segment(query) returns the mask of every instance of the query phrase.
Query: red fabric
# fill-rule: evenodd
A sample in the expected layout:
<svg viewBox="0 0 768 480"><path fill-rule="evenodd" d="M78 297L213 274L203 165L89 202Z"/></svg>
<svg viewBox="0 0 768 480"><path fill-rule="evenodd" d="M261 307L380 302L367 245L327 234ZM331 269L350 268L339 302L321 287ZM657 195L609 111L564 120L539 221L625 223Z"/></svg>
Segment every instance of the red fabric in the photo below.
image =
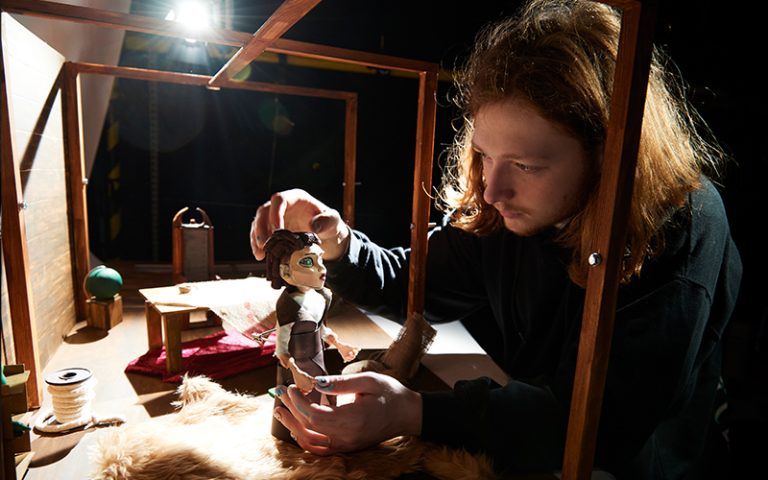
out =
<svg viewBox="0 0 768 480"><path fill-rule="evenodd" d="M182 371L175 373L166 373L166 353L164 347L156 348L131 361L125 369L125 373L141 373L160 376L164 382L181 382L184 374L205 375L212 379L219 379L231 376L253 369L273 364L277 361L273 354L275 350L274 333L262 346L257 342L236 332L222 331L191 341L182 343Z"/></svg>

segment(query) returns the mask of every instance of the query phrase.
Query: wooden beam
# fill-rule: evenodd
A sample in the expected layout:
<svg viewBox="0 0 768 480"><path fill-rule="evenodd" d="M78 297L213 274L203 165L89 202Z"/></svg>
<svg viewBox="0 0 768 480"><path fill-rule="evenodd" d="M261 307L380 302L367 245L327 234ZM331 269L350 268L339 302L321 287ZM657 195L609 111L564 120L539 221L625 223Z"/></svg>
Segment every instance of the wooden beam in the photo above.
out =
<svg viewBox="0 0 768 480"><path fill-rule="evenodd" d="M434 150L434 143L436 112L436 100L438 81L438 72L422 72L420 75L417 120L416 145L415 159L411 235L411 249L409 273L408 318L415 313L422 314L424 309L428 225L431 199L432 179L432 162Z"/></svg>
<svg viewBox="0 0 768 480"><path fill-rule="evenodd" d="M186 30L176 22L149 17L38 0L0 0L0 9L13 13L74 22L138 32L178 38L188 38L209 43L242 47L252 39L252 34L214 28L199 32ZM286 39L278 39L264 50L269 52L373 67L388 70L412 72L438 72L439 66L433 63L322 45Z"/></svg>
<svg viewBox="0 0 768 480"><path fill-rule="evenodd" d="M6 274L10 312L15 351L16 362L24 364L26 370L30 372L28 388L28 401L30 407L40 407L42 398L41 375L39 355L37 347L37 329L31 283L24 210L23 192L18 164L14 158L14 141L3 58L4 52L0 51L0 95L0 176L2 207L2 242L3 258Z"/></svg>
<svg viewBox="0 0 768 480"><path fill-rule="evenodd" d="M351 98L356 98L357 94L352 92L305 87L259 82L245 81L247 82L240 82L229 80L221 83L222 88L239 89L257 91L269 93L282 94L339 100L347 101Z"/></svg>
<svg viewBox="0 0 768 480"><path fill-rule="evenodd" d="M157 81L203 87L207 86L212 77L207 75L192 74L131 67L84 63L72 63L73 68L79 73L102 75L107 75L138 80ZM226 88L257 91L271 93L324 98L347 101L357 95L352 92L267 83L246 81L242 82L232 81L226 81L222 83L222 87Z"/></svg>
<svg viewBox="0 0 768 480"><path fill-rule="evenodd" d="M72 264L74 268L72 272L76 296L76 312L78 320L85 320L87 316L87 294L81 287L90 269L90 254L87 207L87 179L85 172L83 149L82 114L81 110L79 78L77 70L71 62L65 62L63 69L62 91L63 95L62 108L66 166L67 188L69 207Z"/></svg>
<svg viewBox="0 0 768 480"><path fill-rule="evenodd" d="M439 66L434 63L397 57L322 45L286 39L279 39L265 50L269 52L339 62L361 65L388 70L395 70L419 73L426 72L439 73Z"/></svg>
<svg viewBox="0 0 768 480"><path fill-rule="evenodd" d="M623 11L619 44L604 155L603 169L598 194L598 205L604 206L592 227L595 234L592 251L600 255L602 261L591 268L588 279L567 435L562 479L590 479L593 464L615 317L616 301L627 228L627 217L631 201L652 49L652 40L656 11L656 1L647 1L630 4Z"/></svg>
<svg viewBox="0 0 768 480"><path fill-rule="evenodd" d="M344 154L343 208L343 218L350 227L354 227L356 184L356 140L358 109L358 105L357 96L347 100L345 106L345 131Z"/></svg>
<svg viewBox="0 0 768 480"><path fill-rule="evenodd" d="M257 57L263 53L268 46L278 39L320 2L320 0L285 0L254 34L247 44L240 48L214 76L209 85L213 87L219 87L222 81L231 79Z"/></svg>
<svg viewBox="0 0 768 480"><path fill-rule="evenodd" d="M106 75L137 80L156 81L197 86L206 86L211 77L206 75L202 75L140 68L76 62L72 62L72 67L79 73L85 74Z"/></svg>

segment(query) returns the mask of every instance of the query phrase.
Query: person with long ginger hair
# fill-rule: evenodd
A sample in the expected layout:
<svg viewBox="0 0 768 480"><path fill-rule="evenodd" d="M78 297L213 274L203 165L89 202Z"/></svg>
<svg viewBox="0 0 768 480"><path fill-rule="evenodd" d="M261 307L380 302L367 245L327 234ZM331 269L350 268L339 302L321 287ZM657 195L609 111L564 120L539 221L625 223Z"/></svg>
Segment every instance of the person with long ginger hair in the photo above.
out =
<svg viewBox="0 0 768 480"><path fill-rule="evenodd" d="M354 403L338 407L315 404L292 387L275 413L306 450L322 455L355 450L398 435L419 435L423 439L486 454L499 472L551 472L561 468L585 294L591 227L601 206L597 202L620 28L620 12L599 2L576 0L530 0L517 15L484 28L463 71L458 74L456 99L464 118L438 198L447 216L429 235L424 315L431 321L459 320L512 379L503 386L484 378L462 380L445 392L417 392L388 377L374 373L316 378L316 388L327 393L357 393ZM621 479L695 478L707 472L708 448L719 381L721 338L735 304L741 277L741 263L719 194L712 181L725 156L681 95L682 89L665 67L667 59L656 49L652 61L622 265L613 338L596 449L596 465ZM404 315L410 251L402 248L383 249L342 222L337 212L300 189L276 193L258 209L250 231L254 257L262 259L264 241L273 229L285 226L316 232L321 240L328 269L328 285L341 296L367 307L387 308L396 315Z"/></svg>

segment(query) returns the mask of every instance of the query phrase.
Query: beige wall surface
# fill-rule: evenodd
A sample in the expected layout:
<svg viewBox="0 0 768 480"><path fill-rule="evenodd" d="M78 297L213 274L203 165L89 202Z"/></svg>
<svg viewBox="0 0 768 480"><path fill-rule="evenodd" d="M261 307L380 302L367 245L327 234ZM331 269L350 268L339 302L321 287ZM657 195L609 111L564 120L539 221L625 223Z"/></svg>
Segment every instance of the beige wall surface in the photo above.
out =
<svg viewBox="0 0 768 480"><path fill-rule="evenodd" d="M98 63L117 65L122 47L124 35L123 30L92 26L73 22L18 15L14 17L23 25L70 61ZM81 79L83 116L83 137L86 172L90 173L98 146L112 90L113 77L98 75L83 75ZM130 0L77 0L57 1L61 3L128 13L130 8Z"/></svg>
<svg viewBox="0 0 768 480"><path fill-rule="evenodd" d="M42 368L76 321L71 263L64 148L61 89L56 83L65 58L7 14L2 14L2 49L12 135L13 160L18 167L19 178L26 207L24 211L32 302L36 324L38 352Z"/></svg>

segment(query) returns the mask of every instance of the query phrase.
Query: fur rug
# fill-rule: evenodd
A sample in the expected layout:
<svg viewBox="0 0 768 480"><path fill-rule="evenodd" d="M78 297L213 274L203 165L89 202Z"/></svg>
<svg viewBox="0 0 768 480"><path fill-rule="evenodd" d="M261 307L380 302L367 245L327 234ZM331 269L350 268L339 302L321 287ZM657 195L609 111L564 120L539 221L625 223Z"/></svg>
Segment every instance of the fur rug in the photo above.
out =
<svg viewBox="0 0 768 480"><path fill-rule="evenodd" d="M205 377L186 377L179 389L178 413L155 418L139 424L117 427L105 432L92 452L93 480L217 479L222 480L262 479L392 479L408 473L423 472L440 479L463 479L494 478L489 462L466 452L433 445L411 437L398 437L366 451L327 457L318 457L275 439L270 434L272 399L265 395L257 397L232 393Z"/></svg>

